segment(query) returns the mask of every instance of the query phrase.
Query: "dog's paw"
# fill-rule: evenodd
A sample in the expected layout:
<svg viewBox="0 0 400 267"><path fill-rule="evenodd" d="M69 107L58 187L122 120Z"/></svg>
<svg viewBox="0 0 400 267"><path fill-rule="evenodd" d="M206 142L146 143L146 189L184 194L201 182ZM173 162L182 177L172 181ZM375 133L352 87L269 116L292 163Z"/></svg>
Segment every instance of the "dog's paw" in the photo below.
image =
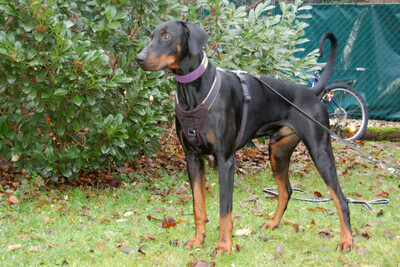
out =
<svg viewBox="0 0 400 267"><path fill-rule="evenodd" d="M214 257L219 254L226 254L224 253L230 254L231 252L231 244L228 244L226 241L225 243L219 242L214 249L211 255L211 257Z"/></svg>
<svg viewBox="0 0 400 267"><path fill-rule="evenodd" d="M267 222L261 225L260 228L263 229L267 228L270 229L274 229L278 227L279 223L280 222L276 223L272 221L268 221L270 222Z"/></svg>
<svg viewBox="0 0 400 267"><path fill-rule="evenodd" d="M341 242L337 247L337 251L341 251L346 253L351 251L354 250L354 242L352 239L351 241L345 242Z"/></svg>
<svg viewBox="0 0 400 267"><path fill-rule="evenodd" d="M185 247L189 250L197 248L203 248L204 239L200 239L194 238L190 240L189 240L185 243Z"/></svg>

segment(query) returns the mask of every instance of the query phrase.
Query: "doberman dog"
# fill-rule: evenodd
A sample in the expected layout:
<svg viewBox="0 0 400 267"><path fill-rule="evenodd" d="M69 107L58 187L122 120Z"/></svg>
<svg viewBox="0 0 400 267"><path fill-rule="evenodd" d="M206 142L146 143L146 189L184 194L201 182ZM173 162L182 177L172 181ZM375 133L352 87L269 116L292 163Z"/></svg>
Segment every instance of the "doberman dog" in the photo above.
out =
<svg viewBox="0 0 400 267"><path fill-rule="evenodd" d="M230 253L232 248L232 232L233 228L232 203L236 157L236 150L242 147L251 139L262 136L270 136L269 152L272 171L278 187L278 204L276 212L271 221L265 223L261 226L272 229L278 226L286 208L292 192L288 176L290 158L297 144L302 140L308 150L316 167L326 184L337 208L341 225L341 238L337 249L346 252L352 250L354 246L351 230L348 204L339 183L329 134L271 91L253 76L244 74L241 81L235 73L218 69L206 59L206 55L203 50L209 37L205 31L192 22L175 20L162 23L152 32L150 44L137 55L136 60L142 69L148 71L168 70L176 75L177 83L176 103L181 111L189 113L203 105L218 78L220 84L212 102L200 117L201 125L187 133L181 119L176 119L177 133L186 155L188 174L192 189L194 210L195 236L185 244L188 250L202 245L206 236L205 226L207 218L205 198L206 189L204 155L211 154L216 159L218 166L220 190L220 212L219 216L220 230L219 240L212 255L225 252ZM327 112L316 96L325 86L331 74L336 53L337 41L333 34L325 34L320 43L320 53L327 38L331 40L331 50L326 68L319 82L312 89L282 80L261 76L261 80L270 86L325 126L329 127ZM241 127L245 98L242 88L242 82L248 86L249 99L246 125L243 129L241 140L236 144Z"/></svg>

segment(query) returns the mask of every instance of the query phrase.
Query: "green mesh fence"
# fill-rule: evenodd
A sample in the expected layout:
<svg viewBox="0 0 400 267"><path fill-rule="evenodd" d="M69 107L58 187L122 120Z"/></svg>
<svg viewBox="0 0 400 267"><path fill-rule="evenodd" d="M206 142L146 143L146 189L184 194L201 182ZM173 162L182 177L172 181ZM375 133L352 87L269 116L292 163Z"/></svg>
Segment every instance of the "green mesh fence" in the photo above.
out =
<svg viewBox="0 0 400 267"><path fill-rule="evenodd" d="M378 1L381 3L373 3L369 1L357 1L357 3L325 3L329 1L308 1L313 8L304 12L311 14L312 18L305 21L310 25L306 30L306 36L311 42L304 44L305 51L309 52L318 46L320 36L327 31L331 31L337 36L339 44L337 58L331 80L346 79L351 79L355 81L353 86L363 97L366 101L371 119L400 121L400 1ZM237 5L245 5L252 8L261 1L253 1L239 0L233 1ZM275 14L280 14L279 3L276 2ZM324 2L317 5L316 2Z"/></svg>
<svg viewBox="0 0 400 267"><path fill-rule="evenodd" d="M307 49L312 49L318 42L320 36L327 31L331 31L337 36L339 44L338 54L332 79L340 79L349 78L355 80L354 88L361 94L366 101L371 119L400 121L400 4L313 4L313 9L308 11L313 17L307 21L310 25L306 31L306 35L310 42Z"/></svg>

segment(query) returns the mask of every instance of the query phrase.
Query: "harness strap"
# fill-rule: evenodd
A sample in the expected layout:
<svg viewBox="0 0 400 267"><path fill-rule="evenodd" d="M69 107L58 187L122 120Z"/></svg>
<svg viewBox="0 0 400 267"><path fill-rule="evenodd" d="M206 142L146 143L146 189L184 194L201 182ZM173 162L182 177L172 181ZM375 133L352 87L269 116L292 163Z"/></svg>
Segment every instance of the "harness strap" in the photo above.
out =
<svg viewBox="0 0 400 267"><path fill-rule="evenodd" d="M175 110L176 114L185 136L190 143L195 146L202 146L203 142L200 136L200 129L204 120L208 113L209 108L211 107L214 102L219 91L221 86L221 80L219 72L217 71L212 85L208 94L201 104L196 107L195 109L187 111L183 110L179 104L178 96L176 93L175 102Z"/></svg>
<svg viewBox="0 0 400 267"><path fill-rule="evenodd" d="M242 118L239 133L236 140L236 149L238 149L241 143L242 139L243 138L247 122L248 109L248 105L251 100L251 96L250 96L246 81L240 71L234 71L233 73L238 77L241 83L244 100Z"/></svg>

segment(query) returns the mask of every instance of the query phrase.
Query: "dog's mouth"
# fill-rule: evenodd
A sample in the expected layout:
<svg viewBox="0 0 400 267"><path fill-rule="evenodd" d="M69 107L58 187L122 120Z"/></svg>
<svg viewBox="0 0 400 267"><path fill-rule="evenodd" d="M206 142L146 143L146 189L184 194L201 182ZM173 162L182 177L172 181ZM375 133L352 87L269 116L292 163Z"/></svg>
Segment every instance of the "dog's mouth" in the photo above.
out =
<svg viewBox="0 0 400 267"><path fill-rule="evenodd" d="M136 60L141 68L146 71L153 71L166 70L174 72L178 69L178 61L177 57L173 55L165 54L158 55L154 53L150 53L147 55L143 55L141 52L136 58Z"/></svg>

